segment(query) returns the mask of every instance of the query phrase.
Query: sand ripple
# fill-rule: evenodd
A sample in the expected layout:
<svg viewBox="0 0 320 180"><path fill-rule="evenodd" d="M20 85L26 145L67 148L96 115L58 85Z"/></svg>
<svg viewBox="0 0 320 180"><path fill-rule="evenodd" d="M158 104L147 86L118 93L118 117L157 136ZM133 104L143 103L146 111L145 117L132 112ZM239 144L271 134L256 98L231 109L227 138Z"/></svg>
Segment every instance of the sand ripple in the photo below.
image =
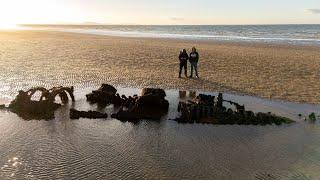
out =
<svg viewBox="0 0 320 180"><path fill-rule="evenodd" d="M19 89L33 86L74 85L80 88L93 86L105 82L124 86L139 87L145 86L160 87L168 89L193 89L211 91L234 91L263 97L288 100L297 102L320 103L320 72L320 55L317 47L289 46L253 44L229 44L166 40L135 39L50 32L20 31L22 32L1 32L0 37L0 79L1 85L0 92L4 97L11 96ZM187 48L197 46L201 55L200 72L201 80L177 79L178 65L177 54L181 48Z"/></svg>

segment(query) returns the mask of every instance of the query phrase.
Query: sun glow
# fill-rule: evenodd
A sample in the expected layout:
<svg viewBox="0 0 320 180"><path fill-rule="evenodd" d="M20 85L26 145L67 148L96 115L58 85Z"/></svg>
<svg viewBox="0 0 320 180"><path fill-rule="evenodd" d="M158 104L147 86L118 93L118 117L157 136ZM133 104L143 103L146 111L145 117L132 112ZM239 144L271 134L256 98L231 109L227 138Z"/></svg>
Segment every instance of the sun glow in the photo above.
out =
<svg viewBox="0 0 320 180"><path fill-rule="evenodd" d="M0 24L0 30L7 30L16 29L19 27L15 24Z"/></svg>
<svg viewBox="0 0 320 180"><path fill-rule="evenodd" d="M10 28L15 27L14 24L81 24L84 22L92 22L108 24L166 24L170 25L181 24L276 24L284 23L289 24L303 24L307 23L312 24L319 24L319 4L314 0L309 0L293 3L289 0L283 0L279 4L278 0L260 1L247 0L244 2L236 0L223 1L215 0L208 0L190 1L190 5L184 8L180 9L185 0L166 1L156 0L152 1L148 0L135 0L137 1L123 0L116 1L110 0L16 0L0 0L0 28ZM230 2L235 5L230 8ZM268 13L273 10L275 13ZM277 4L276 8L272 4ZM274 3L268 3L270 1Z"/></svg>
<svg viewBox="0 0 320 180"><path fill-rule="evenodd" d="M77 11L76 7L74 7L70 4L59 0L55 1L49 0L30 0L26 1L16 0L4 1L0 0L0 28L8 28L17 27L13 24L40 24L61 23L70 21L74 22L81 21L82 17Z"/></svg>

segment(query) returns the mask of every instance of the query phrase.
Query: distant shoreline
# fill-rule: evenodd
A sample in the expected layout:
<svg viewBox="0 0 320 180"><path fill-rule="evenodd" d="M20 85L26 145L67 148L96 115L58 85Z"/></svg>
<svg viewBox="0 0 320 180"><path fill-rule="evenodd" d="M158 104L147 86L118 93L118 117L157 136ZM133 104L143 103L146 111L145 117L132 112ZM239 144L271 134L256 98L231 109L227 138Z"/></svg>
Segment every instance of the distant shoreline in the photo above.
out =
<svg viewBox="0 0 320 180"><path fill-rule="evenodd" d="M129 37L123 36L107 35L91 34L85 33L81 33L69 31L65 31L49 30L51 29L45 30L35 30L31 29L27 30L25 29L23 30L19 30L15 32L22 31L27 31L35 33L41 33L39 32L48 33L57 33L84 36L89 36L103 38L103 37L115 39L130 39L135 40L133 39L140 40L152 40L167 41L171 42L192 43L198 43L210 45L230 45L258 47L268 47L279 48L277 47L294 49L296 48L301 49L299 48L310 49L319 49L320 45L300 44L275 43L265 42L253 42L235 41L209 40L204 40L188 39L170 38L166 38L144 37ZM0 32L11 32L16 30L0 30Z"/></svg>
<svg viewBox="0 0 320 180"><path fill-rule="evenodd" d="M176 25L178 26L172 25L23 25L22 27L30 28L36 30L45 30L65 32L69 32L85 34L102 35L106 36L123 37L148 38L165 39L192 40L196 41L233 42L259 43L272 44L280 44L284 45L288 44L293 45L303 45L320 46L320 38L318 34L320 31L320 25L305 24L297 25L290 24L288 25Z"/></svg>
<svg viewBox="0 0 320 180"><path fill-rule="evenodd" d="M101 23L91 24L83 24L79 23L71 24L63 24L56 23L58 24L18 24L16 25L23 26L274 26L293 25L320 25L320 24L307 24L309 23L303 24L263 24L181 24L177 25L163 24L156 24L152 25L144 24L105 24Z"/></svg>

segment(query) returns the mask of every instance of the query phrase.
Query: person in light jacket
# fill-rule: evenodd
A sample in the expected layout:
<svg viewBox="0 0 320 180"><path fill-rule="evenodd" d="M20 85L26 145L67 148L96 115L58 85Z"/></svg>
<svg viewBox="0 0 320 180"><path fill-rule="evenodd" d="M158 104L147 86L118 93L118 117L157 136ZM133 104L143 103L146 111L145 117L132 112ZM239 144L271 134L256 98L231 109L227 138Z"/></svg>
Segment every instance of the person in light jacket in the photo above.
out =
<svg viewBox="0 0 320 180"><path fill-rule="evenodd" d="M199 77L198 70L199 54L194 46L192 49L192 51L189 56L189 61L191 65L191 75L188 77L192 78L193 76L193 70L195 70L195 74L198 79Z"/></svg>

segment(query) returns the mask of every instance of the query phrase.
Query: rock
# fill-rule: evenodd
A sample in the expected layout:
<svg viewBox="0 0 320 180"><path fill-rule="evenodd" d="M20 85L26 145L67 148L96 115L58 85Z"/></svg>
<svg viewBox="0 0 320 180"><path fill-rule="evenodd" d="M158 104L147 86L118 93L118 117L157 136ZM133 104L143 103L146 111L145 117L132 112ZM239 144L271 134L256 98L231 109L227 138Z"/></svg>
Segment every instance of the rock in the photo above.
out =
<svg viewBox="0 0 320 180"><path fill-rule="evenodd" d="M98 91L101 91L105 93L113 96L117 93L117 89L111 85L107 84L102 84L100 88L99 87Z"/></svg>
<svg viewBox="0 0 320 180"><path fill-rule="evenodd" d="M93 104L97 103L100 105L105 106L109 104L112 104L115 100L119 100L119 97L116 96L117 89L112 86L108 84L102 84L100 88L98 90L94 91L92 91L92 93L86 95L88 101Z"/></svg>
<svg viewBox="0 0 320 180"><path fill-rule="evenodd" d="M96 111L79 111L75 109L70 109L70 119L78 119L82 118L95 119L104 119L108 118L108 114L101 113Z"/></svg>
<svg viewBox="0 0 320 180"><path fill-rule="evenodd" d="M121 109L116 113L111 115L112 118L117 119L121 121L126 122L126 121L136 123L140 121L142 117L141 117L137 114L133 112L127 111L123 111L125 110Z"/></svg>
<svg viewBox="0 0 320 180"><path fill-rule="evenodd" d="M165 98L166 94L164 90L160 89L156 89L148 88L147 89L143 89L142 94L140 97L136 96L127 98L125 103L123 104L118 112L112 115L112 117L118 119L122 121L125 121L136 122L142 119L156 120L160 120L162 116L168 112L169 104L169 103Z"/></svg>
<svg viewBox="0 0 320 180"><path fill-rule="evenodd" d="M309 116L309 120L312 121L316 121L317 120L316 115L315 113L311 113Z"/></svg>
<svg viewBox="0 0 320 180"><path fill-rule="evenodd" d="M17 114L21 117L27 120L34 119L46 119L46 120L54 118L54 111L62 105L55 102L56 95L60 97L63 103L67 103L68 99L68 93L72 100L75 101L73 93L74 89L73 87L55 87L51 89L47 90L46 88L40 87L35 87L37 88L32 88L28 91L24 91L20 90L18 95L16 97L10 104L8 108L11 111ZM36 92L42 93L39 101L30 100Z"/></svg>
<svg viewBox="0 0 320 180"><path fill-rule="evenodd" d="M5 109L6 109L6 105L2 104L4 105L0 105L0 110Z"/></svg>
<svg viewBox="0 0 320 180"><path fill-rule="evenodd" d="M166 96L166 94L164 90L162 89L146 88L145 87L142 91L142 92L141 96L152 95L157 96L161 99L164 99Z"/></svg>
<svg viewBox="0 0 320 180"><path fill-rule="evenodd" d="M165 99L166 95L165 91L161 89L157 89L147 88L142 90L142 96L138 98L136 103L137 103L138 108L147 108L162 110L168 110L169 106L169 102Z"/></svg>
<svg viewBox="0 0 320 180"><path fill-rule="evenodd" d="M137 108L141 109L148 108L163 110L164 110L168 109L169 105L169 102L163 98L160 97L160 96L152 94L146 94L148 95L144 95L138 98L136 104Z"/></svg>

